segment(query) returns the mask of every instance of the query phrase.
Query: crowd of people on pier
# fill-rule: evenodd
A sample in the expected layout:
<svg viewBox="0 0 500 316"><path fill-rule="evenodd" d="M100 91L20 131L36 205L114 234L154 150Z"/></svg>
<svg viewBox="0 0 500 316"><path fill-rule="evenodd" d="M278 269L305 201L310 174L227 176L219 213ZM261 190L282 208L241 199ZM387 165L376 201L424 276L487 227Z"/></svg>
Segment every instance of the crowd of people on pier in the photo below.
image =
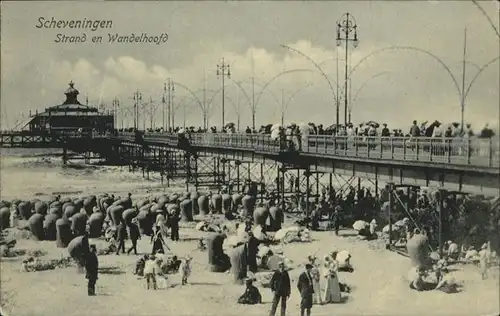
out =
<svg viewBox="0 0 500 316"><path fill-rule="evenodd" d="M338 125L334 124L326 127L322 124L308 123L295 124L295 123L280 127L287 131L305 134L303 130L307 129L307 134L312 135L360 136L367 137L423 137L446 138L458 138L469 137L490 138L496 135L494 130L487 124L478 132L474 132L471 124L465 122L463 126L457 122L446 124L436 120L431 123L428 121L418 123L415 119L406 132L401 129L393 129L386 123L381 124L373 121L363 122L356 125L352 123L345 125ZM171 133L237 133L239 132L249 134L272 134L273 126L277 126L280 124L274 124L262 125L258 128L248 126L240 131L234 123L228 123L222 127L213 126L208 128L197 127L193 126L183 127L147 129L146 132ZM118 130L133 132L133 128Z"/></svg>

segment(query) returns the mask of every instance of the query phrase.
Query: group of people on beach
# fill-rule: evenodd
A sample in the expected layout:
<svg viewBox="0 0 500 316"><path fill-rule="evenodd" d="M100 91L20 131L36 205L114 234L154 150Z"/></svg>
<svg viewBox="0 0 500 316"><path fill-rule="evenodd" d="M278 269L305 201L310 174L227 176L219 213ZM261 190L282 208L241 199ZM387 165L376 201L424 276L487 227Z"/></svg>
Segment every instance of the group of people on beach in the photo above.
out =
<svg viewBox="0 0 500 316"><path fill-rule="evenodd" d="M332 253L332 254L325 256L322 263L318 263L316 255L309 255L303 271L298 278L297 288L301 298L300 306L301 316L310 315L313 305L318 304L320 305L334 303L342 303L342 297L341 292L349 292L347 285L339 283L338 276L339 269L342 265L335 259L337 252ZM291 282L285 262L281 261L278 265L278 269L274 271L269 285L273 295L269 316L275 316L279 304L281 306L281 316L286 315L287 302L291 294ZM244 294L238 299L238 303L243 304L258 304L262 303L262 298L260 292L253 284L254 278L248 278L246 281L246 289ZM346 264L350 267L349 257ZM346 267L345 261L343 267Z"/></svg>
<svg viewBox="0 0 500 316"><path fill-rule="evenodd" d="M168 274L177 273L180 269L183 286L188 283L188 278L191 273L191 262L192 258L190 254L186 254L182 260L175 255L165 258L166 251L171 251L167 244L166 239L169 235L174 243L179 240L179 222L180 218L177 209L166 215L158 214L152 228L152 232L150 240L152 247L151 251L138 258L134 272L137 276L144 277L147 289L167 288L167 284ZM133 251L135 255L138 255L137 248L137 241L141 239L141 235L137 218L133 218L130 223L126 224L122 220L116 225L104 227L109 244L108 248L110 252L116 249L115 254L119 256L120 252L129 254ZM131 245L129 249L125 252L125 242L130 237Z"/></svg>

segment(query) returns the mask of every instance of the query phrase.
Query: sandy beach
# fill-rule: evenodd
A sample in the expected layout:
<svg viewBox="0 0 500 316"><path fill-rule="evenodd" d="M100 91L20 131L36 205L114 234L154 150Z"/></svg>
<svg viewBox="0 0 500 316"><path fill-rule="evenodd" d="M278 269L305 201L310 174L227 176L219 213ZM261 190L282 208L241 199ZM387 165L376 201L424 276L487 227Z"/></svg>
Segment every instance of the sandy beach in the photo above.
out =
<svg viewBox="0 0 500 316"><path fill-rule="evenodd" d="M244 291L244 287L232 284L232 275L208 272L207 253L196 250L196 239L205 234L190 228L181 227L179 242L167 241L173 252L181 257L190 252L193 257L193 271L188 286L180 286L180 275L170 276L168 290L146 291L145 281L132 274L137 257L124 255L99 256L100 266L111 272L99 274L96 297L88 297L86 291L86 281L83 274L78 274L75 267L28 273L20 271L22 257L1 259L1 280L2 306L4 315L219 315L267 315L272 297L269 289L259 288L263 297L264 304L255 306L237 305L236 300ZM382 241L360 241L347 230L338 237L331 232L312 232L313 243L295 243L284 246L284 255L298 267L290 272L292 279L292 293L288 306L288 315L298 315L300 297L296 287L296 281L306 257L310 252L320 257L336 249L347 249L352 255L354 273L340 273L339 280L348 284L352 290L346 297L344 303L313 307L312 315L499 315L499 267L491 268L489 278L482 281L478 267L471 265L454 266L453 276L464 284L464 291L457 294L447 294L440 292L411 292L405 279L410 266L409 260L401 255L385 250ZM171 189L160 186L159 180L144 180L141 173L130 174L127 167L89 166L84 168L76 166L63 168L60 158L55 158L41 150L35 157L32 152L12 150L8 152L2 151L1 167L1 198L7 200L15 198L42 198L56 194L67 196L81 196L106 192L123 195L130 191L134 196L155 195ZM20 239L15 248L27 250L40 249L47 253L41 259L55 259L68 255L67 250L56 248L55 242ZM138 249L140 253L151 252L149 238L145 237L139 241ZM104 245L102 241L91 240L101 249Z"/></svg>

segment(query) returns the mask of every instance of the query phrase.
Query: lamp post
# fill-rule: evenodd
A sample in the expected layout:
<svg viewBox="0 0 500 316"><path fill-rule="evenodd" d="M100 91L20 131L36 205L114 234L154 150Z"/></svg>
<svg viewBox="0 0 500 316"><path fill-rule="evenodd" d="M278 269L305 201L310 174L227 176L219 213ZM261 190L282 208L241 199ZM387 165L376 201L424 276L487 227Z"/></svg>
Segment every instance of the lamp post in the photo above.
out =
<svg viewBox="0 0 500 316"><path fill-rule="evenodd" d="M162 101L162 125L161 125L163 130L166 131L169 129L166 126L165 114L166 102L166 83L164 83L164 91L163 93L161 103Z"/></svg>
<svg viewBox="0 0 500 316"><path fill-rule="evenodd" d="M348 112L348 79L349 75L348 68L349 42L352 42L354 47L357 47L358 43L357 31L357 27L356 22L354 18L350 13L347 13L342 16L340 21L337 22L337 46L341 45L342 41L345 41L345 71L344 94L344 125L347 126L348 122L347 114ZM354 36L350 37L351 33Z"/></svg>
<svg viewBox="0 0 500 316"><path fill-rule="evenodd" d="M164 84L164 92L166 92L167 114L167 130L171 128L172 130L175 128L174 123L173 110L172 112L173 106L174 93L175 89L174 84L172 79L171 78L167 78L165 83Z"/></svg>
<svg viewBox="0 0 500 316"><path fill-rule="evenodd" d="M138 130L139 128L139 105L141 104L142 100L142 94L141 94L138 89L133 95L134 105L134 130Z"/></svg>
<svg viewBox="0 0 500 316"><path fill-rule="evenodd" d="M230 65L229 65L224 61L223 57L221 61L217 66L217 76L221 78L222 92L222 107L221 111L222 127L220 128L224 128L225 124L225 103L224 105L225 98L225 94L224 83L226 75L229 79L230 77Z"/></svg>
<svg viewBox="0 0 500 316"><path fill-rule="evenodd" d="M459 132L463 133L464 129L464 121L465 101L465 89L466 69L466 63L467 43L467 28L465 28L464 31L464 44L463 53L462 74L462 79L461 100L461 131Z"/></svg>
<svg viewBox="0 0 500 316"><path fill-rule="evenodd" d="M150 127L151 130L154 130L156 124L155 123L155 117L156 111L158 106L156 105L155 104L151 96L149 98L149 102L146 104L148 105L147 109L146 109L149 115Z"/></svg>
<svg viewBox="0 0 500 316"><path fill-rule="evenodd" d="M113 106L113 128L118 129L118 113L119 103L120 103L118 98L116 96L113 100L112 104Z"/></svg>

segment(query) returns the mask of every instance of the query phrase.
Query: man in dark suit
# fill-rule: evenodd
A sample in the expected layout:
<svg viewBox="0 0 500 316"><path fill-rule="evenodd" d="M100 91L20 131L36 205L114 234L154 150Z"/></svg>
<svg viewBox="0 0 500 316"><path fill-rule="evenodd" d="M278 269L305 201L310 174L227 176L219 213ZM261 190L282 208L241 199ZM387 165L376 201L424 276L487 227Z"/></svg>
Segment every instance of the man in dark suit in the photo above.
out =
<svg viewBox="0 0 500 316"><path fill-rule="evenodd" d="M123 221L119 221L121 222L116 226L116 240L118 244L116 255L119 255L120 251L121 250L123 254L124 252L125 254L125 241L127 238L127 231L125 223Z"/></svg>
<svg viewBox="0 0 500 316"><path fill-rule="evenodd" d="M288 272L285 270L285 266L283 262L281 262L278 269L274 273L270 283L271 289L273 293L273 300L272 305L269 316L274 316L276 312L277 306L281 299L281 316L285 316L286 312L286 302L290 295L291 291L291 284Z"/></svg>
<svg viewBox="0 0 500 316"><path fill-rule="evenodd" d="M88 295L91 296L95 296L95 288L96 282L98 278L98 259L96 253L96 246L94 245L90 245L90 251L87 255L85 262L86 273L86 277L88 280Z"/></svg>
<svg viewBox="0 0 500 316"><path fill-rule="evenodd" d="M140 231L138 225L137 219L135 218L134 218L128 227L129 231L129 235L132 243L132 246L127 250L127 254L129 254L133 250L135 255L137 255L137 240L141 238L140 235Z"/></svg>
<svg viewBox="0 0 500 316"><path fill-rule="evenodd" d="M301 274L298 281L297 286L301 296L301 301L300 306L301 312L301 316L304 316L305 311L307 316L310 316L313 300L313 292L314 294L313 283L311 274L312 264L305 264L306 271Z"/></svg>
<svg viewBox="0 0 500 316"><path fill-rule="evenodd" d="M178 241L179 239L179 228L180 214L180 210L176 208L172 212L169 217L167 221L168 222L171 229L171 240L174 241Z"/></svg>
<svg viewBox="0 0 500 316"><path fill-rule="evenodd" d="M247 256L248 268L252 273L256 273L258 270L257 260L258 248L260 241L256 238L252 232L248 232L248 236L249 236L247 244Z"/></svg>

